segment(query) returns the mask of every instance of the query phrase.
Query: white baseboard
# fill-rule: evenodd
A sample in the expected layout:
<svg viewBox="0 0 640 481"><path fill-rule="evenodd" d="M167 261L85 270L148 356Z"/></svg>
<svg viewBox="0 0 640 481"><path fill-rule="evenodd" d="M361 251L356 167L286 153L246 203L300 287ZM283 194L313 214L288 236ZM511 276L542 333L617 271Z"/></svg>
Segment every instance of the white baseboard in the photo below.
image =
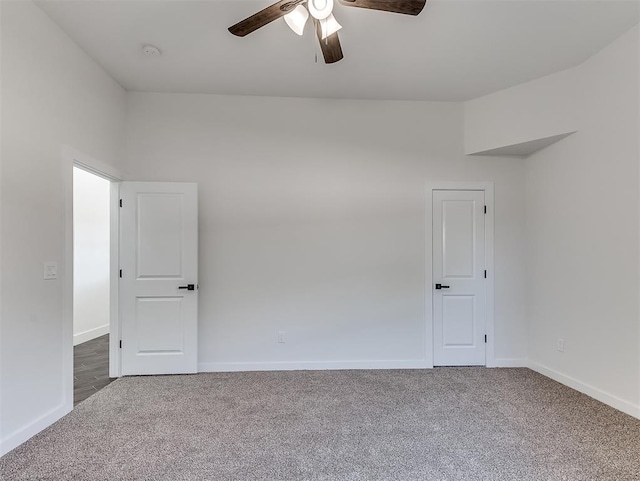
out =
<svg viewBox="0 0 640 481"><path fill-rule="evenodd" d="M434 367L425 360L391 360L379 361L312 361L296 362L292 361L274 362L221 362L199 363L197 372L226 372L304 370L343 370L360 369L364 370L383 369L429 369ZM495 359L491 367L500 368L526 368L530 365L526 359Z"/></svg>
<svg viewBox="0 0 640 481"><path fill-rule="evenodd" d="M30 438L51 425L70 412L73 408L63 404L50 411L29 424L7 436L6 438L0 440L0 456L3 456L26 441Z"/></svg>
<svg viewBox="0 0 640 481"><path fill-rule="evenodd" d="M542 365L529 360L529 368L539 373L556 381L591 397L599 401L636 418L640 419L640 407L592 386Z"/></svg>
<svg viewBox="0 0 640 481"><path fill-rule="evenodd" d="M107 334L109 334L110 327L107 323L107 325L102 326L79 333L73 335L73 345L75 346L77 345Z"/></svg>
<svg viewBox="0 0 640 481"><path fill-rule="evenodd" d="M382 369L423 369L432 367L423 360L390 360L386 361L321 361L285 362L221 362L199 363L198 372L228 372L251 371L279 371L302 370L346 370L359 369L363 370Z"/></svg>
<svg viewBox="0 0 640 481"><path fill-rule="evenodd" d="M527 359L511 358L503 358L501 359L495 359L491 367L500 368L529 368L529 363Z"/></svg>

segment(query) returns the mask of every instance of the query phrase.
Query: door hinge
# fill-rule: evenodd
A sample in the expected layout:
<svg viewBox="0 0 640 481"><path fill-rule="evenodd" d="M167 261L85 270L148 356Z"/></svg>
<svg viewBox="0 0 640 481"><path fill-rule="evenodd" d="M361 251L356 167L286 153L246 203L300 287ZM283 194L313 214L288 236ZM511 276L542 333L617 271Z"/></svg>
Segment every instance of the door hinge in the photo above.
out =
<svg viewBox="0 0 640 481"><path fill-rule="evenodd" d="M484 270L484 277L486 280L487 276L487 270Z"/></svg>
<svg viewBox="0 0 640 481"><path fill-rule="evenodd" d="M484 214L487 214L487 207L488 206L484 205Z"/></svg>
<svg viewBox="0 0 640 481"><path fill-rule="evenodd" d="M487 343L487 335L485 334L484 338L484 342Z"/></svg>
<svg viewBox="0 0 640 481"><path fill-rule="evenodd" d="M119 271L119 277L122 278L123 276L123 272L121 268ZM485 276L486 278L486 275Z"/></svg>
<svg viewBox="0 0 640 481"><path fill-rule="evenodd" d="M123 203L122 199L119 199L119 206L122 207L123 207ZM485 208L486 210L486 207Z"/></svg>
<svg viewBox="0 0 640 481"><path fill-rule="evenodd" d="M121 350L122 346L122 340L120 340L119 343L119 347Z"/></svg>

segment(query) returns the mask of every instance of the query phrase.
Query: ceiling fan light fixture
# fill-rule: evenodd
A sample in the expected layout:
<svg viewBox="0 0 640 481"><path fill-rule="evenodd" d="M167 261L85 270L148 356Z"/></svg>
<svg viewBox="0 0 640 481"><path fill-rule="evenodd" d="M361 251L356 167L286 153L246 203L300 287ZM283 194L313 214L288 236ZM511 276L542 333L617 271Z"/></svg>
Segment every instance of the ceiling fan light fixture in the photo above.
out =
<svg viewBox="0 0 640 481"><path fill-rule="evenodd" d="M321 39L324 40L329 36L339 31L342 27L338 22L333 14L331 14L325 19L319 20L321 29Z"/></svg>
<svg viewBox="0 0 640 481"><path fill-rule="evenodd" d="M313 17L319 20L322 20L328 17L332 13L333 5L333 0L308 0L307 5L309 12Z"/></svg>
<svg viewBox="0 0 640 481"><path fill-rule="evenodd" d="M299 5L289 13L284 16L284 20L293 32L302 37L304 29L309 16L308 10L303 6Z"/></svg>

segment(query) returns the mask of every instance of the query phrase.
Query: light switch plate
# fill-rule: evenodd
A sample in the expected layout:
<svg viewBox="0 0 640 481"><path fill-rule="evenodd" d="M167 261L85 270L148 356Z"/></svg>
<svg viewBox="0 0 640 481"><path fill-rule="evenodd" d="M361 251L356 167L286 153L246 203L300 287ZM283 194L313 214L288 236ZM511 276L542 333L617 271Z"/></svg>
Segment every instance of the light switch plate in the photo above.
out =
<svg viewBox="0 0 640 481"><path fill-rule="evenodd" d="M44 280L52 280L57 279L57 267L58 267L56 262L45 262L44 265Z"/></svg>

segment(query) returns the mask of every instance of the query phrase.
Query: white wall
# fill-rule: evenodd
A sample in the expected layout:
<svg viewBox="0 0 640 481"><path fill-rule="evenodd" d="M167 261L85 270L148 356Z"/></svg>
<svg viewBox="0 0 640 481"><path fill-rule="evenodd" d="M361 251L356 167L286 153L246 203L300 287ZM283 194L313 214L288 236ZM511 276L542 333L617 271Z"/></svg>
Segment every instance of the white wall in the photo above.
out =
<svg viewBox="0 0 640 481"><path fill-rule="evenodd" d="M74 346L108 333L109 329L110 301L110 181L76 167L73 171L73 232L74 240L73 313Z"/></svg>
<svg viewBox="0 0 640 481"><path fill-rule="evenodd" d="M0 324L0 441L0 453L6 452L71 409L72 405L72 335L71 316L63 317L63 304L65 221L65 183L71 184L71 165L62 168L61 151L65 143L99 160L116 165L121 159L125 106L124 91L91 60L38 8L30 2L0 2L2 12L1 37L2 82L0 95L2 103L1 242L2 274ZM44 261L57 261L59 270L59 280L43 281L43 265Z"/></svg>
<svg viewBox="0 0 640 481"><path fill-rule="evenodd" d="M128 170L138 180L197 181L200 195L200 364L201 370L268 367L387 366L421 366L425 359L425 290L432 283L425 279L425 235L432 235L425 225L425 182L439 180L495 181L496 197L496 357L506 363L522 363L526 352L524 317L524 165L510 159L463 157L463 110L460 104L413 102L387 102L129 93L127 138ZM277 344L278 330L286 330L286 343Z"/></svg>
<svg viewBox="0 0 640 481"><path fill-rule="evenodd" d="M640 316L638 306L639 260L638 115L638 37L637 27L574 71L574 88L580 96L579 132L527 160L527 193L530 359L540 367L567 378L565 383L575 382L597 391L593 394L635 415L640 416L639 382L640 378ZM565 339L565 353L557 352L557 338Z"/></svg>
<svg viewBox="0 0 640 481"><path fill-rule="evenodd" d="M640 416L640 314L638 306L639 273L639 158L638 135L639 121L638 31L637 27L578 67L470 102L466 105L468 140L477 146L481 140L494 143L525 136L533 138L541 132L551 135L575 129L577 133L531 156L525 161L527 185L527 285L529 356L533 368L636 416ZM565 352L557 351L558 338L565 340Z"/></svg>
<svg viewBox="0 0 640 481"><path fill-rule="evenodd" d="M638 86L639 93L637 97L638 103L638 114L639 120L637 123L638 133L637 131L638 151L638 162L640 166L640 83L639 81ZM637 50L637 73L639 79L640 77L640 47ZM638 399L640 405L640 369L639 367L638 380ZM640 45L640 27L636 28L637 40L637 45ZM639 305L639 314L640 312L640 281L638 287L637 297ZM638 345L639 357L640 355L640 328L638 331ZM638 169L639 179L639 192L640 190L640 168ZM640 273L640 255L637 261L639 261L638 270ZM640 219L639 217L638 222L639 230L640 228ZM640 229L638 235L640 240ZM640 217L640 208L638 211ZM639 250L640 248L640 241L639 243ZM640 325L640 318L639 323Z"/></svg>
<svg viewBox="0 0 640 481"><path fill-rule="evenodd" d="M465 153L472 154L576 131L581 115L583 97L580 86L576 84L576 76L573 68L558 73L470 101L465 103Z"/></svg>

